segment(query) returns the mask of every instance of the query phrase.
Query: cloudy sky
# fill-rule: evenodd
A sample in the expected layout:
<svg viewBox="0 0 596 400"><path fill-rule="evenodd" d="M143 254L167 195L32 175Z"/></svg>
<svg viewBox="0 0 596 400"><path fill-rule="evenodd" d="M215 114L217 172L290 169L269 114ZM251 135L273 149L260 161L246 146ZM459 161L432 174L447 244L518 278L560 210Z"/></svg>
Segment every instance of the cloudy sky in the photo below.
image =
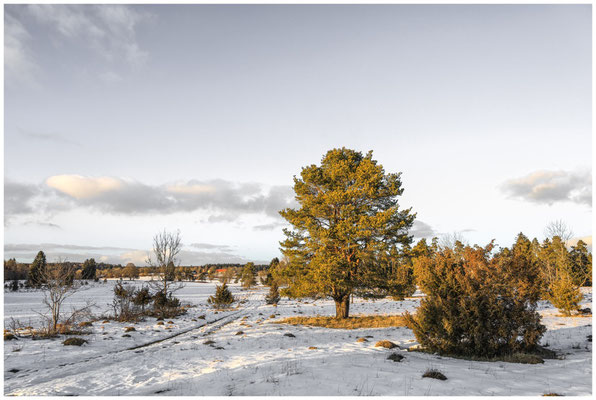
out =
<svg viewBox="0 0 596 400"><path fill-rule="evenodd" d="M591 237L592 194L591 147L591 5L475 6L288 6L131 6L117 5L95 6L5 5L4 213L5 257L30 262L39 248L46 251L50 260L60 255L76 262L90 256L106 261L142 263L155 232L180 229L184 244L182 263L266 261L277 255L283 222L276 211L293 204L292 178L303 166L319 162L326 150L342 146L368 151L390 172L401 171L405 191L400 204L417 212L415 238L459 232L471 243L510 245L519 231L542 240L545 224L558 218L567 222L577 237Z"/></svg>

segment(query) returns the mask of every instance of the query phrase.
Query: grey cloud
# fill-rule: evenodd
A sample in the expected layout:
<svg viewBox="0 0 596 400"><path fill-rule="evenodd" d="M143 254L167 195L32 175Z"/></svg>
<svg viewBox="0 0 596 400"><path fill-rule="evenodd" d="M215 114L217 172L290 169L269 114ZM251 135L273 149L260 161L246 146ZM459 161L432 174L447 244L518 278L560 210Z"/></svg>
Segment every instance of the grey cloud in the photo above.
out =
<svg viewBox="0 0 596 400"><path fill-rule="evenodd" d="M539 170L522 177L508 180L501 185L500 189L510 197L536 203L552 205L556 202L572 202L592 206L592 180L591 171L565 171L561 170L557 171Z"/></svg>
<svg viewBox="0 0 596 400"><path fill-rule="evenodd" d="M5 252L16 251L37 251L41 250L44 251L67 250L96 251L130 251L135 249L117 247L103 246L86 246L67 244L45 243L41 243L39 244L5 244L4 247Z"/></svg>
<svg viewBox="0 0 596 400"><path fill-rule="evenodd" d="M206 243L193 243L188 246L190 246L198 249L215 250L220 250L229 251L232 247L228 245L221 245Z"/></svg>
<svg viewBox="0 0 596 400"><path fill-rule="evenodd" d="M428 238L436 235L437 233L430 225L424 222L419 220L415 220L412 228L410 229L409 234L414 236L414 238Z"/></svg>
<svg viewBox="0 0 596 400"><path fill-rule="evenodd" d="M222 180L202 181L192 180L187 182L154 186L113 178L88 178L71 175L64 175L47 179L55 190L67 196L74 205L89 207L108 213L138 215L158 212L163 213L191 212L197 210L207 210L215 213L209 217L208 222L233 221L243 214L250 213L262 213L277 218L279 210L293 204L291 187L274 186L267 191L263 185L255 183L234 183Z"/></svg>
<svg viewBox="0 0 596 400"><path fill-rule="evenodd" d="M44 185L40 185L17 182L9 179L5 179L4 186L4 209L5 225L9 225L15 217L37 214L37 215L44 214L46 221L40 224L54 225L47 221L48 217L52 216L57 212L63 211L69 209L71 205L70 200L62 194L50 189Z"/></svg>
<svg viewBox="0 0 596 400"><path fill-rule="evenodd" d="M49 222L39 221L28 221L23 223L25 224L23 225L34 225L42 227L50 228L55 229L61 229L61 227L57 224Z"/></svg>
<svg viewBox="0 0 596 400"><path fill-rule="evenodd" d="M285 227L289 225L288 223L281 221L277 222L273 222L265 224L259 225L254 226L253 229L259 231L268 231L283 227Z"/></svg>
<svg viewBox="0 0 596 400"><path fill-rule="evenodd" d="M5 215L11 216L15 215L32 213L34 210L33 201L41 192L39 185L27 184L23 184L8 180L6 180L4 184L4 203Z"/></svg>
<svg viewBox="0 0 596 400"><path fill-rule="evenodd" d="M34 132L20 128L16 128L22 136L35 140L52 142L64 144L68 144L77 146L81 146L80 142L75 141L57 133Z"/></svg>

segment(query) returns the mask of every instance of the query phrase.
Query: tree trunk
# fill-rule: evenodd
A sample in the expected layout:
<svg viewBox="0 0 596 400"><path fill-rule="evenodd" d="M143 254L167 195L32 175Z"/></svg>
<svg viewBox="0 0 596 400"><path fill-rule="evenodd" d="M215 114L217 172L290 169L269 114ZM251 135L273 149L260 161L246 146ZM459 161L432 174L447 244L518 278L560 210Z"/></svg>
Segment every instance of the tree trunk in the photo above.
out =
<svg viewBox="0 0 596 400"><path fill-rule="evenodd" d="M336 318L348 318L349 314L350 301L350 296L351 295L347 294L342 297L334 299L336 308Z"/></svg>

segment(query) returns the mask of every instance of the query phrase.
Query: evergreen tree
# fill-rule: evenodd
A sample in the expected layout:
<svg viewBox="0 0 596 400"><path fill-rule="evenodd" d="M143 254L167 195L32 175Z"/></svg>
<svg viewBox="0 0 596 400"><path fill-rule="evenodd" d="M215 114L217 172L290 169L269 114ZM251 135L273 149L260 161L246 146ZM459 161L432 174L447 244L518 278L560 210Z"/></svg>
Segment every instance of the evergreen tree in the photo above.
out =
<svg viewBox="0 0 596 400"><path fill-rule="evenodd" d="M271 284L269 292L265 299L267 304L275 305L279 302L280 298L279 292L278 290L278 286L275 280L273 280Z"/></svg>
<svg viewBox="0 0 596 400"><path fill-rule="evenodd" d="M532 302L538 301L541 297L544 285L538 258L533 249L532 243L523 233L519 233L513 246L506 258L506 264L511 268L507 270L508 276L506 279L516 281L522 296L526 297Z"/></svg>
<svg viewBox="0 0 596 400"><path fill-rule="evenodd" d="M45 278L44 278L47 267L46 257L43 251L39 251L30 267L28 277L28 285L31 287L38 288L42 286L45 282Z"/></svg>
<svg viewBox="0 0 596 400"><path fill-rule="evenodd" d="M215 295L208 298L208 304L210 304L216 308L223 308L227 307L232 304L235 300L232 294L225 283L220 286L219 285L216 287L216 291Z"/></svg>
<svg viewBox="0 0 596 400"><path fill-rule="evenodd" d="M242 271L241 276L242 287L247 288L249 288L255 285L256 285L256 269L254 263L250 262L249 262L243 267Z"/></svg>
<svg viewBox="0 0 596 400"><path fill-rule="evenodd" d="M554 236L551 240L545 240L543 246L541 254L542 270L542 276L545 281L546 291L546 298L565 315L571 315L572 312L579 309L579 303L582 298L580 287L582 281L581 277L576 275L573 266L572 260L564 242L560 237Z"/></svg>
<svg viewBox="0 0 596 400"><path fill-rule="evenodd" d="M93 257L84 261L81 278L84 280L90 280L95 279L97 266L95 261Z"/></svg>
<svg viewBox="0 0 596 400"><path fill-rule="evenodd" d="M152 296L150 295L149 288L147 287L143 287L143 288L137 291L134 295L133 299L133 303L138 306L141 306L142 313L144 313L144 309L146 305L150 303L152 300Z"/></svg>
<svg viewBox="0 0 596 400"><path fill-rule="evenodd" d="M385 173L383 167L372 158L372 151L364 155L356 151L343 148L329 151L323 158L320 166L312 165L303 168L300 178L294 177L294 189L300 208L296 209L287 208L279 213L293 226L293 230L285 229L286 240L281 242L282 252L290 261L280 273L289 285L283 292L292 297L300 297L321 295L330 297L335 301L337 318L347 318L349 314L350 295L369 296L380 296L391 292L388 287L392 270L389 263L390 255L399 251L402 246L410 244L412 239L407 233L415 218L410 209L400 210L397 199L403 192L399 173Z"/></svg>
<svg viewBox="0 0 596 400"><path fill-rule="evenodd" d="M576 245L571 248L570 256L572 265L572 271L575 278L575 283L581 286L585 285L588 286L592 286L592 254L589 252L585 242L579 240Z"/></svg>

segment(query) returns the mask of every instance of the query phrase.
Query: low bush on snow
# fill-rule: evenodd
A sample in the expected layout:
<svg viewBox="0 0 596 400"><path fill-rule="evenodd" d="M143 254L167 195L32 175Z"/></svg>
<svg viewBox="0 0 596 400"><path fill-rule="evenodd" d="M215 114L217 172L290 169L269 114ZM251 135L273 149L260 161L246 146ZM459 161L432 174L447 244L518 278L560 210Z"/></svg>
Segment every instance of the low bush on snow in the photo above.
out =
<svg viewBox="0 0 596 400"><path fill-rule="evenodd" d="M429 369L421 376L424 378L431 378L441 380L447 380L447 377L441 372L435 369Z"/></svg>
<svg viewBox="0 0 596 400"><path fill-rule="evenodd" d="M515 247L511 253L492 256L493 243L484 248L467 246L454 249L447 248L431 256L421 257L415 260L414 267L419 286L425 294L415 315L406 314L407 324L413 331L418 341L425 350L445 355L460 355L492 358L517 353L529 353L537 349L539 341L546 329L540 322L540 315L535 311L540 290L535 281L538 271L536 266L523 256L518 256Z"/></svg>

